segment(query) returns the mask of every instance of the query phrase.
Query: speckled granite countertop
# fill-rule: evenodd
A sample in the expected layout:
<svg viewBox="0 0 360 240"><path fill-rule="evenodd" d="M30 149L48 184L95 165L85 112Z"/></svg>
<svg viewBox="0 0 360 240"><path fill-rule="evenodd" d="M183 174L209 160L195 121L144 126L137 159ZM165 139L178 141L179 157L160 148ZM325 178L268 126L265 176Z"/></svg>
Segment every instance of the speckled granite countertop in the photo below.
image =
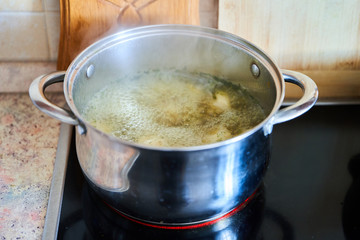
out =
<svg viewBox="0 0 360 240"><path fill-rule="evenodd" d="M50 187L56 153L57 145L60 129L60 122L44 114L33 105L27 93L0 93L0 239L40 239L43 231L45 217L48 201ZM49 96L54 103L60 104L64 101L61 94L54 93Z"/></svg>

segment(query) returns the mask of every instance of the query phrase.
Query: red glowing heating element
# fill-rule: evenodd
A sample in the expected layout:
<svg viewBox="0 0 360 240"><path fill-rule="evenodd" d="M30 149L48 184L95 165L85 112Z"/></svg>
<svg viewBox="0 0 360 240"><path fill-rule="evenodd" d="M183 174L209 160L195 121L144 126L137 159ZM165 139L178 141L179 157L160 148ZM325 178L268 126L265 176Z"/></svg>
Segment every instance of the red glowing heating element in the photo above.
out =
<svg viewBox="0 0 360 240"><path fill-rule="evenodd" d="M253 199L257 192L257 190L243 202L235 208L226 214L220 217L210 221L197 224L182 226L169 226L153 224L148 223L137 220L126 215L122 213L118 210L112 207L112 206L105 202L104 203L118 214L124 218L136 223L146 226L160 229L177 230L193 229L208 226L216 223L220 221L233 215L244 208L251 199Z"/></svg>

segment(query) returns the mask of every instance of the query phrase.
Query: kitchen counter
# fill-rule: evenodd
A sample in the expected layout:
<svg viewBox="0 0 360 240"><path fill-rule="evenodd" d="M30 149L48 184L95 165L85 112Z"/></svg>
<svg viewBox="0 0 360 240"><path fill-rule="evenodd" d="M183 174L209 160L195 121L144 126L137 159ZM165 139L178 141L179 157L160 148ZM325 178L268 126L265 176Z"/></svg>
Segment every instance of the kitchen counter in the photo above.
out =
<svg viewBox="0 0 360 240"><path fill-rule="evenodd" d="M27 93L0 93L0 239L40 239L42 235L50 188L60 129L60 122L46 115L37 109L32 103ZM55 104L64 104L63 94L57 93L53 93L48 96Z"/></svg>

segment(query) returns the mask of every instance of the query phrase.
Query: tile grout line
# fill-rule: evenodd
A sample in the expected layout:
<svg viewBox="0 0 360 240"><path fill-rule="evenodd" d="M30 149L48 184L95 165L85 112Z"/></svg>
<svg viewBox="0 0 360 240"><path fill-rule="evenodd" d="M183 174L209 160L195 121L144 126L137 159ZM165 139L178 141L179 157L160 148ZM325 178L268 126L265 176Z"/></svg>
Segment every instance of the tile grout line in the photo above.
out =
<svg viewBox="0 0 360 240"><path fill-rule="evenodd" d="M45 26L46 38L48 53L47 51L48 56L47 57L49 62L51 59L51 52L50 43L48 25L48 13L47 15L45 11L44 13L44 18L45 24L44 22Z"/></svg>

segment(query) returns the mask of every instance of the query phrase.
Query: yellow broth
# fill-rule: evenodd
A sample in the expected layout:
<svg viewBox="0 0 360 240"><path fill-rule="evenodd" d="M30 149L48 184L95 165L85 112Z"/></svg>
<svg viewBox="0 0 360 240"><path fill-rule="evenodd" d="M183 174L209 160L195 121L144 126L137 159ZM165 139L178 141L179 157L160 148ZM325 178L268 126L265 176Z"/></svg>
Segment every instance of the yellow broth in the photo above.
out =
<svg viewBox="0 0 360 240"><path fill-rule="evenodd" d="M106 86L94 95L82 112L85 119L92 125L102 131L113 135L124 140L154 146L174 147L195 146L222 141L236 136L260 123L265 117L263 110L256 100L240 87L206 74L180 72L180 71L166 70L168 71L150 71L119 79L112 84Z"/></svg>

